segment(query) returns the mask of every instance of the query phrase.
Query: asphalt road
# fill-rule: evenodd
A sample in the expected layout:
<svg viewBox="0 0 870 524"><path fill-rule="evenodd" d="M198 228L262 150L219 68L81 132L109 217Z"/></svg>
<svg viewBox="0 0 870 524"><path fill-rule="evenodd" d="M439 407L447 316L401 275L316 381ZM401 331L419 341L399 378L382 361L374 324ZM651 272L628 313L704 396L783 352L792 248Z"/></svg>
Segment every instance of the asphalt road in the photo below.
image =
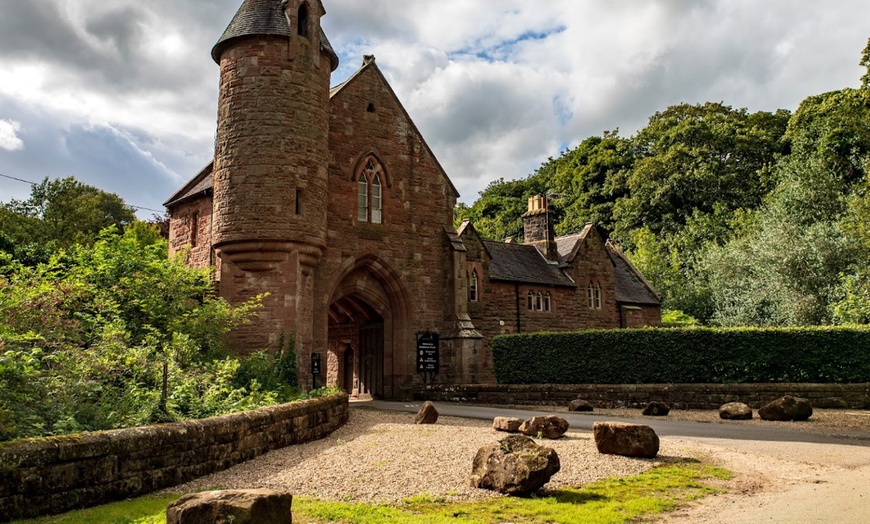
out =
<svg viewBox="0 0 870 524"><path fill-rule="evenodd" d="M631 418L616 418L590 414L556 413L539 410L523 410L498 407L461 404L446 402L434 402L435 406L440 415L486 420L490 420L498 416L528 419L533 416L555 414L568 421L572 429L591 430L594 422L611 420L648 425L660 436L780 442L794 442L849 445L870 447L870 436L866 431L844 430L832 430L832 434L823 434L801 431L797 423L782 423L783 427L775 427L734 423L709 423L650 418L635 419ZM377 409L407 412L416 412L421 408L422 402L375 401L352 402L351 407L368 407ZM789 429L788 425L794 425L795 429Z"/></svg>

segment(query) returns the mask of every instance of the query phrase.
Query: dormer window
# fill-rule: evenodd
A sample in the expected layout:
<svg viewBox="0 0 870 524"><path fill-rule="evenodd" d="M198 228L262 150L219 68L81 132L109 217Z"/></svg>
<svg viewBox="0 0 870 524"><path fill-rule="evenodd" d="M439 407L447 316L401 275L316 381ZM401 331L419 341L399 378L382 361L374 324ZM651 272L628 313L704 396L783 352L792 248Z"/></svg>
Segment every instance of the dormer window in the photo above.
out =
<svg viewBox="0 0 870 524"><path fill-rule="evenodd" d="M361 223L366 222L374 224L379 224L383 223L383 167L373 158L368 158L365 163L363 169L359 174L357 179L358 209L357 221Z"/></svg>
<svg viewBox="0 0 870 524"><path fill-rule="evenodd" d="M308 28L309 24L309 9L307 3L303 3L299 8L298 12L297 21L297 35L308 38L309 32Z"/></svg>

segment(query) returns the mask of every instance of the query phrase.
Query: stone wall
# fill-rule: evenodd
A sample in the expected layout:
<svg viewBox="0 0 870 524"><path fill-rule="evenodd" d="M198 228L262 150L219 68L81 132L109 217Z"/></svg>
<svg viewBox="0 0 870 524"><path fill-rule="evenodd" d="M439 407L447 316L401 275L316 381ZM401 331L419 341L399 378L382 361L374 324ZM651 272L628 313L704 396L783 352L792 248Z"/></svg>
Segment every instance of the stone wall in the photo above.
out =
<svg viewBox="0 0 870 524"><path fill-rule="evenodd" d="M451 401L508 405L538 405L543 406L566 405L572 400L580 398L588 401L599 408L630 407L634 408L643 407L651 401L664 401L676 409L718 409L722 404L735 401L743 402L756 409L785 394L809 399L815 408L829 408L870 409L870 384L816 384L770 383L766 384L669 384L647 385L471 385L418 387L411 392L416 400Z"/></svg>
<svg viewBox="0 0 870 524"><path fill-rule="evenodd" d="M346 394L335 394L328 397L213 418L154 426L18 441L0 445L0 521L57 513L137 496L191 480L254 458L272 450L323 438L346 422L348 417L348 399Z"/></svg>
<svg viewBox="0 0 870 524"><path fill-rule="evenodd" d="M210 196L203 196L181 204L174 208L170 220L169 243L169 257L185 249L189 249L187 263L190 267L201 268L219 264L212 249L212 201ZM219 274L219 265L216 272Z"/></svg>

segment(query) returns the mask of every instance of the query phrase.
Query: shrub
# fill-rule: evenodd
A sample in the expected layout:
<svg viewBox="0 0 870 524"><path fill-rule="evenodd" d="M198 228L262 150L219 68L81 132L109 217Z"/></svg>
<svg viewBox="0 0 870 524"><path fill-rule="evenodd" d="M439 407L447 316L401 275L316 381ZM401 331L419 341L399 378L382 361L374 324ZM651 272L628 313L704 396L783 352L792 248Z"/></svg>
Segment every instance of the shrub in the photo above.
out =
<svg viewBox="0 0 870 524"><path fill-rule="evenodd" d="M734 383L796 382L801 383L855 383L870 382L870 328L818 327L814 328L759 329L755 328L717 328L606 330L569 333L552 333L498 336L492 341L497 381L508 384L551 383L555 384Z"/></svg>

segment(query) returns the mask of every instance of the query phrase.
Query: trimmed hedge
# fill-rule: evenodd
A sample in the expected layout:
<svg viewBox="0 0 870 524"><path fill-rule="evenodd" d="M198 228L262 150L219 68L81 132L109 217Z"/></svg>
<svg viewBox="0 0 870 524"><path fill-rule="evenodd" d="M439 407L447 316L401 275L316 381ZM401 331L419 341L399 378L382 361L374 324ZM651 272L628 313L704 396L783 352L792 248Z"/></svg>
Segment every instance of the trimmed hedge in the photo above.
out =
<svg viewBox="0 0 870 524"><path fill-rule="evenodd" d="M812 327L779 329L727 328L599 330L569 333L546 333L498 336L492 340L496 379L503 384L616 384L713 383L870 383L870 328Z"/></svg>

